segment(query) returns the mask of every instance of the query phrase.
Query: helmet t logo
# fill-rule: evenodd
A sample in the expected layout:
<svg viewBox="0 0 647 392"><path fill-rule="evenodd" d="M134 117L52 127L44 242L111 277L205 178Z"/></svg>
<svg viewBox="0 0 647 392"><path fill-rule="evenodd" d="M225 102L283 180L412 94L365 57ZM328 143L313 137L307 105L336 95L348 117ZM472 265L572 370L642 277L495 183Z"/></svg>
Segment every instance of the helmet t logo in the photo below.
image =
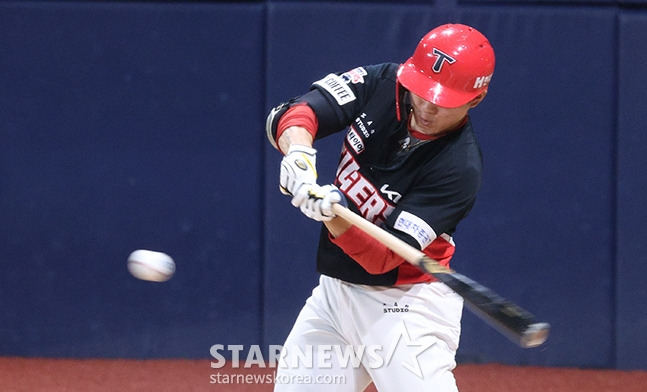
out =
<svg viewBox="0 0 647 392"><path fill-rule="evenodd" d="M440 72L444 63L447 62L450 64L455 63L456 59L445 53L441 51L434 47L432 53L437 56L438 56L433 66L432 67L433 72L437 73L441 73Z"/></svg>

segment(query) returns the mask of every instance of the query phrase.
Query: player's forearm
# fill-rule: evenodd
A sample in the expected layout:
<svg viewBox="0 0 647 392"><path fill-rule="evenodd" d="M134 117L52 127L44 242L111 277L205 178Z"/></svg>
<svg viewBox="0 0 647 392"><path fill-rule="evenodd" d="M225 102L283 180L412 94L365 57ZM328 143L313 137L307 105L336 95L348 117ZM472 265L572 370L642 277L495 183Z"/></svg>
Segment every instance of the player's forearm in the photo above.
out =
<svg viewBox="0 0 647 392"><path fill-rule="evenodd" d="M335 238L339 237L347 231L352 225L343 219L338 217L336 217L329 221L324 222L330 234Z"/></svg>
<svg viewBox="0 0 647 392"><path fill-rule="evenodd" d="M282 133L280 137L277 142L280 150L286 152L288 151L290 146L294 144L307 146L312 147L313 142L313 138L310 132L306 129L302 127L297 126L293 126L286 129Z"/></svg>
<svg viewBox="0 0 647 392"><path fill-rule="evenodd" d="M386 246L362 231L361 229L346 222L345 230L341 224L335 228L344 232L341 234L335 235L327 221L326 225L333 237L332 242L338 246L348 255L361 265L369 274L382 274L392 270L406 261L386 247ZM342 220L342 218L335 218L330 222Z"/></svg>

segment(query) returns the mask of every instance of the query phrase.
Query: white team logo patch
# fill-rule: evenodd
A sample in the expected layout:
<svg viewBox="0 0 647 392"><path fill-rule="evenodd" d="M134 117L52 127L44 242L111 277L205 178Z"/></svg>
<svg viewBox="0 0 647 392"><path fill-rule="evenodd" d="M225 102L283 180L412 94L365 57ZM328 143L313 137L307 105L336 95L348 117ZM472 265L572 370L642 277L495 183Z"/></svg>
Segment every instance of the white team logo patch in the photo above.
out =
<svg viewBox="0 0 647 392"><path fill-rule="evenodd" d="M433 229L422 219L406 211L402 211L397 218L395 223L394 228L403 232L411 236L418 242L422 249L424 249L428 246L435 240L437 236Z"/></svg>
<svg viewBox="0 0 647 392"><path fill-rule="evenodd" d="M339 105L343 105L353 101L357 98L352 91L341 77L335 74L330 74L313 84L321 87L334 97Z"/></svg>

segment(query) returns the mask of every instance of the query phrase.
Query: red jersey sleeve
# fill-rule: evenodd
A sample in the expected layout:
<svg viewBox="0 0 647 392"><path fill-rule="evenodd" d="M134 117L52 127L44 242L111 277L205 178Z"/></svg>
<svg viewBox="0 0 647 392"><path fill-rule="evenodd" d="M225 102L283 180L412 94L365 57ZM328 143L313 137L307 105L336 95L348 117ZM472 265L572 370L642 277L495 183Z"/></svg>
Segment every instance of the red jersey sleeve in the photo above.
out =
<svg viewBox="0 0 647 392"><path fill-rule="evenodd" d="M277 129L276 140L277 144L281 136L286 129L292 126L299 126L304 128L311 134L314 140L317 133L318 127L318 120L313 110L305 103L301 103L291 107L281 116L277 125Z"/></svg>
<svg viewBox="0 0 647 392"><path fill-rule="evenodd" d="M351 226L346 232L336 238L330 236L331 242L338 246L365 269L369 274L382 274L399 267L398 276L398 283L414 283L434 280L436 279L428 275L420 276L420 270L415 266L408 263L384 245L355 226ZM455 247L452 242L442 236L435 239L423 252L428 256L437 261L443 266L449 268L450 261L454 253Z"/></svg>
<svg viewBox="0 0 647 392"><path fill-rule="evenodd" d="M359 229L355 226L351 226L346 232L336 238L331 237L331 241L342 249L348 255L360 264L365 270L371 274L381 274L392 270L406 261L391 251L385 246Z"/></svg>

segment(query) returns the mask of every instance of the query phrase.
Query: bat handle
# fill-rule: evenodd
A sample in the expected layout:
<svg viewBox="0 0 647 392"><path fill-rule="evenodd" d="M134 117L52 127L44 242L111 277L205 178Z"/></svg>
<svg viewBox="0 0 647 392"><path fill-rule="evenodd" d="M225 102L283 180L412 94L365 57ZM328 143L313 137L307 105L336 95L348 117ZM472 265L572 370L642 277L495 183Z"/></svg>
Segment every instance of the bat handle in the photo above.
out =
<svg viewBox="0 0 647 392"><path fill-rule="evenodd" d="M408 262L414 265L419 265L421 258L426 257L423 252L412 247L407 243L385 231L379 227L353 212L349 209L336 203L332 205L332 212L360 229L383 244Z"/></svg>

